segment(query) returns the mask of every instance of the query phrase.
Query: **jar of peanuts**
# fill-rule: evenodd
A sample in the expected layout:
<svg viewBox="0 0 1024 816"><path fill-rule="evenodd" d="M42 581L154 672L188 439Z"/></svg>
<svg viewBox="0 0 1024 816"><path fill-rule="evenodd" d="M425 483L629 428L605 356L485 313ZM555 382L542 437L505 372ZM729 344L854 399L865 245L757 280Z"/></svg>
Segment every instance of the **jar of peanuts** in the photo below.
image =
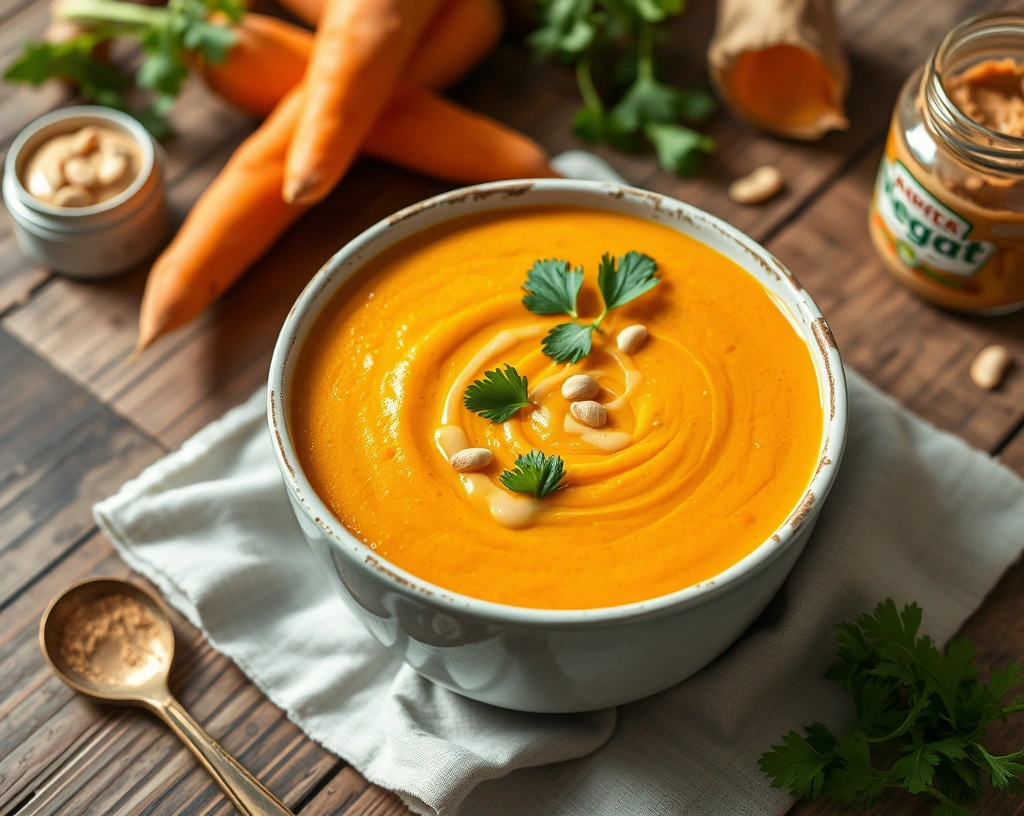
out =
<svg viewBox="0 0 1024 816"><path fill-rule="evenodd" d="M949 32L927 63L908 79L898 98L876 183L870 215L870 235L886 266L900 281L922 297L945 308L979 314L999 314L1024 308L1024 43L1024 14L998 13L969 19Z"/></svg>
<svg viewBox="0 0 1024 816"><path fill-rule="evenodd" d="M79 106L51 112L28 125L15 140L6 158L2 189L18 242L27 256L40 265L73 277L98 278L124 271L152 257L165 240L168 226L163 176L165 161L162 150L139 122L124 113L100 106Z"/></svg>

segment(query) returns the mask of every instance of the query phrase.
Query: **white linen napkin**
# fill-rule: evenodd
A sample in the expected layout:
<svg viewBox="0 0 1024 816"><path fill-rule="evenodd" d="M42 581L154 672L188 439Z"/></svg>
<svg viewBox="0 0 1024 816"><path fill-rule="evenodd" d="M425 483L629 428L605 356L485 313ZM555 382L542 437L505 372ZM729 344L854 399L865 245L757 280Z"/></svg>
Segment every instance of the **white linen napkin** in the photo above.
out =
<svg viewBox="0 0 1024 816"><path fill-rule="evenodd" d="M849 445L837 480L805 552L779 595L746 635L723 656L690 680L653 697L613 710L560 716L509 712L468 700L430 683L387 653L355 620L324 579L295 522L272 452L262 390L95 507L95 517L129 566L145 576L309 736L348 761L371 781L397 792L413 810L427 815L561 814L575 816L714 814L782 815L791 805L787 793L771 788L757 768L757 757L786 731L817 719L840 727L852 714L840 690L820 676L834 654L834 626L890 596L900 604L916 600L925 608L924 630L942 642L955 632L1024 547L1024 482L1000 464L911 414L850 370ZM560 169L569 176L609 177L588 153L559 156Z"/></svg>

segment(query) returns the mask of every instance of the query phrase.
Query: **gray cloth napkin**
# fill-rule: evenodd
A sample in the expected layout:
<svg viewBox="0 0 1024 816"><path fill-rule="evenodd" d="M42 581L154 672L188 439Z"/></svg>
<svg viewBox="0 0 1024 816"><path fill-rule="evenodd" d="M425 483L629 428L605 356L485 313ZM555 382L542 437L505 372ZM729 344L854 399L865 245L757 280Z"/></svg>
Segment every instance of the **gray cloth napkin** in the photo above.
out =
<svg viewBox="0 0 1024 816"><path fill-rule="evenodd" d="M351 763L371 781L395 791L417 812L428 814L561 814L576 816L715 814L783 814L792 803L784 792L772 789L757 768L757 757L787 730L818 719L840 727L852 713L839 690L820 676L834 654L834 626L890 596L900 603L917 601L925 608L924 630L942 642L953 634L1024 547L1024 482L1006 468L912 415L851 371L848 448L838 478L810 542L783 590L751 630L723 656L690 680L651 698L612 710L572 715L521 714L489 707L435 686L389 655L356 621L323 578L292 514L275 462L265 418L265 396L258 393L95 507L95 517L129 566L145 576L309 736ZM575 176L603 177L587 157L562 157Z"/></svg>

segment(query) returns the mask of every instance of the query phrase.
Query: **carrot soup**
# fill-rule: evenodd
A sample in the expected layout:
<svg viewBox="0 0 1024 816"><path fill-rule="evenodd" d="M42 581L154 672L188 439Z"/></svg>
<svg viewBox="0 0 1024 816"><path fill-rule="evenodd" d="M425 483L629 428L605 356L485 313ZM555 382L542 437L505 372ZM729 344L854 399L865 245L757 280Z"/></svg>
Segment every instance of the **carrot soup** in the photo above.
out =
<svg viewBox="0 0 1024 816"><path fill-rule="evenodd" d="M822 435L823 412L810 351L766 289L743 269L713 249L666 226L609 211L570 207L533 207L468 216L419 233L373 258L345 283L321 314L298 354L289 419L300 462L315 491L350 531L389 562L450 591L514 606L553 609L599 608L654 598L712 578L756 549L792 515L813 475Z"/></svg>

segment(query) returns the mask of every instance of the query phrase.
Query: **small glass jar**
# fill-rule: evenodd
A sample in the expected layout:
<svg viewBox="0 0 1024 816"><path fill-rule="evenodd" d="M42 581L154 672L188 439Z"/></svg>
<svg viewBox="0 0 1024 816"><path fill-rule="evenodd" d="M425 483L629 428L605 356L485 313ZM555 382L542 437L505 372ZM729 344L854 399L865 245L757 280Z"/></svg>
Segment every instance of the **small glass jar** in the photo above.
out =
<svg viewBox="0 0 1024 816"><path fill-rule="evenodd" d="M75 106L54 111L34 121L19 134L8 153L4 168L2 192L19 246L28 257L43 267L77 278L101 278L122 272L153 257L166 238L168 226L164 179L166 160L162 150L140 123L130 116L110 108L95 106ZM109 199L89 206L63 207L48 203L31 194L22 179L28 160L35 151L49 139L77 131L86 126L109 128L122 133L138 147L138 174L126 189Z"/></svg>
<svg viewBox="0 0 1024 816"><path fill-rule="evenodd" d="M870 232L876 247L891 272L918 295L944 308L979 314L1001 314L1024 308L1024 138L999 133L971 119L951 100L950 89L966 82L964 73L997 59L1004 67L1024 64L1024 14L994 14L973 18L951 30L927 64L914 73L903 86L896 104L870 210Z"/></svg>

